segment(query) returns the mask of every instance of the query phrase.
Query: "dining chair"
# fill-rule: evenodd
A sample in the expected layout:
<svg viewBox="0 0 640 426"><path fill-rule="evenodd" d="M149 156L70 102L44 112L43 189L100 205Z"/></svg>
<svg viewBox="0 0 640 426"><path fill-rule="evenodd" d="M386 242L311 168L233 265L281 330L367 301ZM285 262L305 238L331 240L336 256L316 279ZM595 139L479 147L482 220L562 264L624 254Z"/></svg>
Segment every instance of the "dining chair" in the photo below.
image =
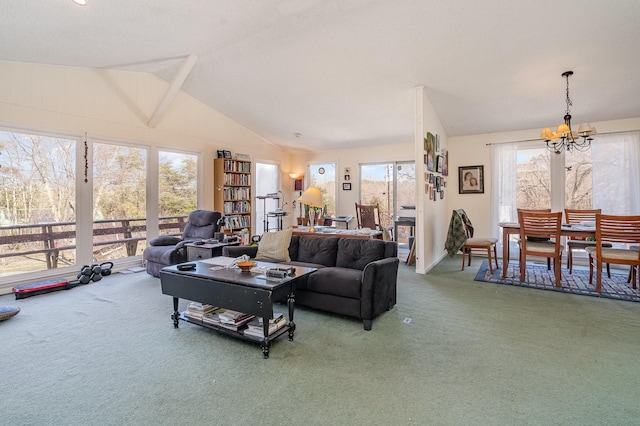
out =
<svg viewBox="0 0 640 426"><path fill-rule="evenodd" d="M382 215L378 204L360 204L355 202L357 225L358 229L366 228L383 231L384 240L393 240L393 226L390 224L383 224ZM388 235L384 235L385 231Z"/></svg>
<svg viewBox="0 0 640 426"><path fill-rule="evenodd" d="M595 215L601 213L601 209L593 209L589 210L581 209L565 209L565 222L569 225L578 225L584 222L593 222L595 226ZM569 274L572 274L573 258L573 250L586 250L587 247L595 246L596 241L589 241L582 237L569 237L567 240L567 267L569 270ZM611 248L612 244L611 243L603 242L603 247ZM607 270L608 276L610 279L610 265L607 263Z"/></svg>
<svg viewBox="0 0 640 426"><path fill-rule="evenodd" d="M636 245L640 243L640 216L606 215L600 214L596 214L596 242L599 243L607 242L612 243L617 243L629 246L621 248L616 247L608 248L604 247L600 244L596 244L595 247L587 247L586 249L589 254L589 283L591 284L593 280L594 265L596 270L596 284L595 291L600 294L602 286L602 263L608 263L626 265L631 267L630 276L633 290L637 288L638 275L638 269L640 269L640 251L636 248L628 245Z"/></svg>
<svg viewBox="0 0 640 426"><path fill-rule="evenodd" d="M487 252L488 264L490 274L493 274L492 259L492 249L493 251L493 261L495 264L496 269L499 269L497 258L497 245L498 239L490 237L474 237L474 231L471 222L466 213L463 209L453 211L462 216L461 217L467 239L460 250L462 251L462 271L465 267L465 258L468 254L468 266L471 266L472 250L482 250Z"/></svg>
<svg viewBox="0 0 640 426"><path fill-rule="evenodd" d="M562 216L561 212L551 212L520 210L518 212L518 220L520 227L520 276L521 281L526 281L526 262L527 256L537 256L553 260L554 265L555 283L556 287L561 287L561 258L564 247L560 243L560 236Z"/></svg>
<svg viewBox="0 0 640 426"><path fill-rule="evenodd" d="M550 207L549 209L519 209L516 211L537 212L551 212L551 211ZM530 241L539 242L549 241L549 238L542 238L528 237L529 242ZM551 258L547 258L547 269L551 271Z"/></svg>

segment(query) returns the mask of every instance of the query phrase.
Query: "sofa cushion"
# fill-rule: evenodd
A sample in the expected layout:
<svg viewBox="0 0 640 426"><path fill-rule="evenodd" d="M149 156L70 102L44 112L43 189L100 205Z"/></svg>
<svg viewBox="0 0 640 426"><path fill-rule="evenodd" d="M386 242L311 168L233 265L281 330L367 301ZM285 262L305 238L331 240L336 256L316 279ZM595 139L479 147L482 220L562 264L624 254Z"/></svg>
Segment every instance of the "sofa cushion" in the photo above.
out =
<svg viewBox="0 0 640 426"><path fill-rule="evenodd" d="M289 255L289 246L291 241L292 229L290 228L285 230L273 232L265 232L258 244L258 251L255 258L270 259L281 261L290 261L291 259Z"/></svg>
<svg viewBox="0 0 640 426"><path fill-rule="evenodd" d="M217 222L221 216L219 212L204 210L195 210L189 213L188 220L183 233L183 238L185 239L189 238L194 239L205 239L212 238L214 233L218 231L218 227Z"/></svg>
<svg viewBox="0 0 640 426"><path fill-rule="evenodd" d="M175 246L150 246L145 249L144 255L145 260L161 264L167 266L172 264L172 258Z"/></svg>
<svg viewBox="0 0 640 426"><path fill-rule="evenodd" d="M307 237L299 239L297 261L302 262L319 264L331 267L336 266L336 256L338 248L338 238L334 237Z"/></svg>
<svg viewBox="0 0 640 426"><path fill-rule="evenodd" d="M383 259L385 255L385 243L381 240L366 240L343 238L338 243L338 249L336 262L336 266L347 268L362 270L370 262Z"/></svg>
<svg viewBox="0 0 640 426"><path fill-rule="evenodd" d="M307 291L357 299L361 297L362 272L354 269L337 267L323 268L318 270L309 276L305 290Z"/></svg>
<svg viewBox="0 0 640 426"><path fill-rule="evenodd" d="M296 261L298 257L298 250L300 237L295 235L292 235L291 241L289 247L289 252L290 258L292 261Z"/></svg>
<svg viewBox="0 0 640 426"><path fill-rule="evenodd" d="M151 240L149 243L150 246L164 246L175 245L182 241L182 238L177 236L165 235L161 235Z"/></svg>

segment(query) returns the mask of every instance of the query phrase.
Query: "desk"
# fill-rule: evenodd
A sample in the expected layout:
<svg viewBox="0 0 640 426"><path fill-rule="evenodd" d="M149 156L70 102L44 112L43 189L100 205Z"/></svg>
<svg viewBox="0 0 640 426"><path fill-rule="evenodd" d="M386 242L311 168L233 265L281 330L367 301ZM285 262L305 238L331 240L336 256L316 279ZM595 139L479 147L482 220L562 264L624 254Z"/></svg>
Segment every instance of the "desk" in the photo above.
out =
<svg viewBox="0 0 640 426"><path fill-rule="evenodd" d="M376 231L372 230L370 234L364 234L357 230L346 230L316 226L316 232L310 232L308 227L304 227L292 228L292 235L297 236L307 236L330 237L346 238L365 239L383 239L382 231Z"/></svg>
<svg viewBox="0 0 640 426"><path fill-rule="evenodd" d="M506 271L506 266L509 261L509 235L518 235L520 231L520 227L519 223L509 222L502 222L498 224L502 229L502 243L503 255L502 257L503 265L501 277L505 279ZM562 225L561 230L561 236L570 237L591 238L595 238L596 233L595 228L587 228L576 225Z"/></svg>
<svg viewBox="0 0 640 426"><path fill-rule="evenodd" d="M266 229L266 227L264 231L267 232L273 230L277 231L281 231L283 228L283 217L288 215L288 212L280 211L272 211L274 212L270 212L266 213L265 227L266 226L268 226L269 220L269 218L276 218L277 221L276 228L272 228Z"/></svg>
<svg viewBox="0 0 640 426"><path fill-rule="evenodd" d="M410 228L410 237L413 237L414 233L415 221L415 217L398 217L394 222L394 237L395 241L398 241L398 226L409 226Z"/></svg>

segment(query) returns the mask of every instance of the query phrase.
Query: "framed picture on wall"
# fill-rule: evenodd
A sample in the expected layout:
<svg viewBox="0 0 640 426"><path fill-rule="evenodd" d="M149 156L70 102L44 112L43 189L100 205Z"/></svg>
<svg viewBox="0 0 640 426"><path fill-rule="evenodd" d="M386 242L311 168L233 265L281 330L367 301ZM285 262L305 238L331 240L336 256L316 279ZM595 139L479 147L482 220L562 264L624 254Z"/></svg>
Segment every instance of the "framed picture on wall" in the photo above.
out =
<svg viewBox="0 0 640 426"><path fill-rule="evenodd" d="M484 166L478 165L480 166L471 166L459 167L459 193L462 194L484 193Z"/></svg>
<svg viewBox="0 0 640 426"><path fill-rule="evenodd" d="M448 152L446 149L442 149L442 155L443 161L442 168L442 172L441 172L443 176L447 176L448 174Z"/></svg>
<svg viewBox="0 0 640 426"><path fill-rule="evenodd" d="M441 173L443 172L443 156L439 155L437 155L436 158L436 172Z"/></svg>
<svg viewBox="0 0 640 426"><path fill-rule="evenodd" d="M346 182L342 184L342 189L345 190L351 190L351 184L350 182Z"/></svg>

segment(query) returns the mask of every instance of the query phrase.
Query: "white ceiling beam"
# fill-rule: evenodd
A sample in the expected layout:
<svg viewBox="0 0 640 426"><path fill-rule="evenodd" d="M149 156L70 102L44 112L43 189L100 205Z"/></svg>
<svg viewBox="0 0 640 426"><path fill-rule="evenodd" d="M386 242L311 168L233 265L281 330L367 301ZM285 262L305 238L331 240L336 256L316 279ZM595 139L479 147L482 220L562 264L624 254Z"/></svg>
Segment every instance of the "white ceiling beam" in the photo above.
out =
<svg viewBox="0 0 640 426"><path fill-rule="evenodd" d="M159 123L175 98L175 97L193 68L198 58L196 55L190 55L186 58L185 62L176 74L170 86L148 122L148 127L155 128Z"/></svg>

